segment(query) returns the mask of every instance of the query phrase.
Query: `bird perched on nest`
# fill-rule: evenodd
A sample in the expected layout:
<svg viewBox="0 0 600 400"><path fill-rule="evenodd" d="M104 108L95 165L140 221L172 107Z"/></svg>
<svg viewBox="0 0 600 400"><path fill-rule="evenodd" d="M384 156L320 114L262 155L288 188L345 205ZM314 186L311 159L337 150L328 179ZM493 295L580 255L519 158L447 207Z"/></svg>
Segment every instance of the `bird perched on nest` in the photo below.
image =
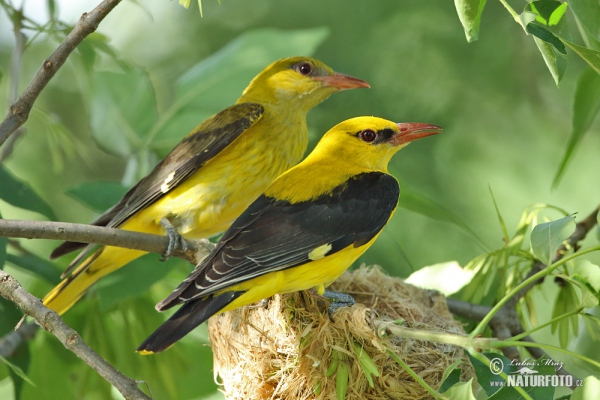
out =
<svg viewBox="0 0 600 400"><path fill-rule="evenodd" d="M191 239L208 238L224 231L265 189L277 176L297 163L305 152L308 141L306 118L308 111L339 90L369 87L367 83L359 79L335 72L321 61L307 57L291 57L274 62L255 77L234 105L207 119L186 136L147 176L140 181L114 206L91 224L147 233L162 234L167 231L174 244L178 241L178 234ZM105 246L90 254L94 246L66 241L53 251L51 259L84 248L63 275L74 269L71 275L49 292L43 300L45 305L61 314L67 311L96 281L144 254L142 251Z"/></svg>
<svg viewBox="0 0 600 400"><path fill-rule="evenodd" d="M340 123L325 134L314 150L306 159L277 178L266 190L233 224L222 237L216 247L172 293L157 305L157 310L163 311L183 302L183 306L141 344L137 350L145 354L163 351L213 315L259 301L278 293L286 293L315 288L319 294L371 246L395 210L399 195L399 184L387 170L388 162L396 152L414 140L441 132L438 126L419 123L397 123L374 117L358 117Z"/></svg>

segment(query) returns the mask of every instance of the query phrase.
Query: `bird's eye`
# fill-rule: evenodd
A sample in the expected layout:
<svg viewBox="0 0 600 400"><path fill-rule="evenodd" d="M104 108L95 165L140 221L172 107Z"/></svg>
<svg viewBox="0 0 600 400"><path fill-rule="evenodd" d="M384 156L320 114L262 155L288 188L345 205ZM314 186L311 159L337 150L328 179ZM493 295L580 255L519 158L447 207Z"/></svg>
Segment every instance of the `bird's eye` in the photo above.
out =
<svg viewBox="0 0 600 400"><path fill-rule="evenodd" d="M377 137L377 133L372 130L364 130L359 133L359 138L365 142L373 142Z"/></svg>
<svg viewBox="0 0 600 400"><path fill-rule="evenodd" d="M297 64L295 69L301 74L304 75L308 75L312 72L313 68L312 68L311 64L304 62L306 63L303 63Z"/></svg>

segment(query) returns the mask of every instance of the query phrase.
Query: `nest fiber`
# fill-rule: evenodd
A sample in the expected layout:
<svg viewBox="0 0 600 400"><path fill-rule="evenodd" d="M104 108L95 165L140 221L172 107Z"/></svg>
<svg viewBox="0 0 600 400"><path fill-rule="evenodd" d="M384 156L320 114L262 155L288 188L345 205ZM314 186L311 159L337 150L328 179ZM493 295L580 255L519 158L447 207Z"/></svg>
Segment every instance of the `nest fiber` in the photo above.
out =
<svg viewBox="0 0 600 400"><path fill-rule="evenodd" d="M447 308L444 297L435 291L423 290L386 275L379 267L362 267L355 271L345 273L329 289L353 295L359 305L341 308L334 313L334 323L328 318L325 300L311 291L275 296L265 303L245 307L213 317L209 321L209 335L214 354L214 374L227 399L338 399L337 390L345 390L347 399L424 399L432 396L387 353L392 351L426 382L435 389L440 386L444 369L457 360L461 360L462 379L468 379L474 375L467 357L460 348L449 345L395 337L378 337L373 321L395 321L403 318L405 327L423 330L463 333L461 325L453 319ZM377 369L378 374L369 375L358 359L366 353Z"/></svg>

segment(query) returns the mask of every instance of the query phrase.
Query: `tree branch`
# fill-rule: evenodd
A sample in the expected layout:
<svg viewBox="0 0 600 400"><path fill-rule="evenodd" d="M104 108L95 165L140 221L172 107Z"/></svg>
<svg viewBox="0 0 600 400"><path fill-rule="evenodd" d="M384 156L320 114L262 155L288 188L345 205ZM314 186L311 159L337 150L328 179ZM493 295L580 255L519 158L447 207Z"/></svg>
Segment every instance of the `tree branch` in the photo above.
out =
<svg viewBox="0 0 600 400"><path fill-rule="evenodd" d="M39 327L39 326L34 323L24 323L16 329L10 332L1 338L0 339L0 357L6 358L11 356L20 346L24 342L33 339Z"/></svg>
<svg viewBox="0 0 600 400"><path fill-rule="evenodd" d="M65 347L74 353L117 389L127 399L151 399L137 387L137 383L120 372L102 358L89 347L78 334L63 321L57 313L45 307L39 299L25 291L15 279L4 271L0 270L0 295L19 306L26 314L32 316L40 325L44 329L55 335Z"/></svg>
<svg viewBox="0 0 600 400"><path fill-rule="evenodd" d="M96 30L99 24L108 14L122 0L103 0L95 9L88 13L84 13L72 30L58 47L43 63L23 93L9 109L8 113L4 120L0 125L0 147L7 140L9 136L19 128L28 118L33 105L40 93L45 87L50 80L64 63L69 55L84 38Z"/></svg>
<svg viewBox="0 0 600 400"><path fill-rule="evenodd" d="M105 227L89 225L58 222L15 220L0 219L0 237L6 237L36 239L49 239L87 243L93 243L103 245L121 247L163 254L169 245L169 237ZM213 249L214 245L204 238L200 240L185 240L187 247L186 252L179 248L175 249L173 256L185 259L195 265Z"/></svg>

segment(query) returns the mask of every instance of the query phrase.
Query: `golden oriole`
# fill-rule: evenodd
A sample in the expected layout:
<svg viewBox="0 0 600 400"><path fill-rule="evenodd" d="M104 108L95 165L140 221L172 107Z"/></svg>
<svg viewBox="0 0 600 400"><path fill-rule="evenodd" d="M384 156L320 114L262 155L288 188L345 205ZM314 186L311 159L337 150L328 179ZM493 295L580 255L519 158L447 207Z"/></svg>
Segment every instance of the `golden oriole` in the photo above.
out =
<svg viewBox="0 0 600 400"><path fill-rule="evenodd" d="M185 238L208 238L225 230L264 190L277 176L298 162L306 150L308 139L306 116L309 110L339 90L369 87L367 83L359 79L335 72L322 62L308 57L291 57L274 62L255 77L234 105L207 119L186 136L150 173L127 192L123 199L91 224L156 234L163 234L168 225ZM84 247L82 252L75 258L63 276L75 268L71 275L49 292L43 300L45 305L61 314L68 310L96 281L146 253L141 251L105 246L90 254L94 246L66 241L53 251L51 259Z"/></svg>
<svg viewBox="0 0 600 400"><path fill-rule="evenodd" d="M396 209L399 195L398 181L387 172L387 166L393 154L414 140L441 132L438 126L419 123L394 123L377 117L358 117L340 123L325 134L314 150L306 159L277 178L255 202L250 205L223 235L216 247L170 295L155 306L160 312L181 303L184 305L142 343L138 350L144 354L161 352L213 315L259 301L278 293L286 293L315 288L319 294L371 246Z"/></svg>

